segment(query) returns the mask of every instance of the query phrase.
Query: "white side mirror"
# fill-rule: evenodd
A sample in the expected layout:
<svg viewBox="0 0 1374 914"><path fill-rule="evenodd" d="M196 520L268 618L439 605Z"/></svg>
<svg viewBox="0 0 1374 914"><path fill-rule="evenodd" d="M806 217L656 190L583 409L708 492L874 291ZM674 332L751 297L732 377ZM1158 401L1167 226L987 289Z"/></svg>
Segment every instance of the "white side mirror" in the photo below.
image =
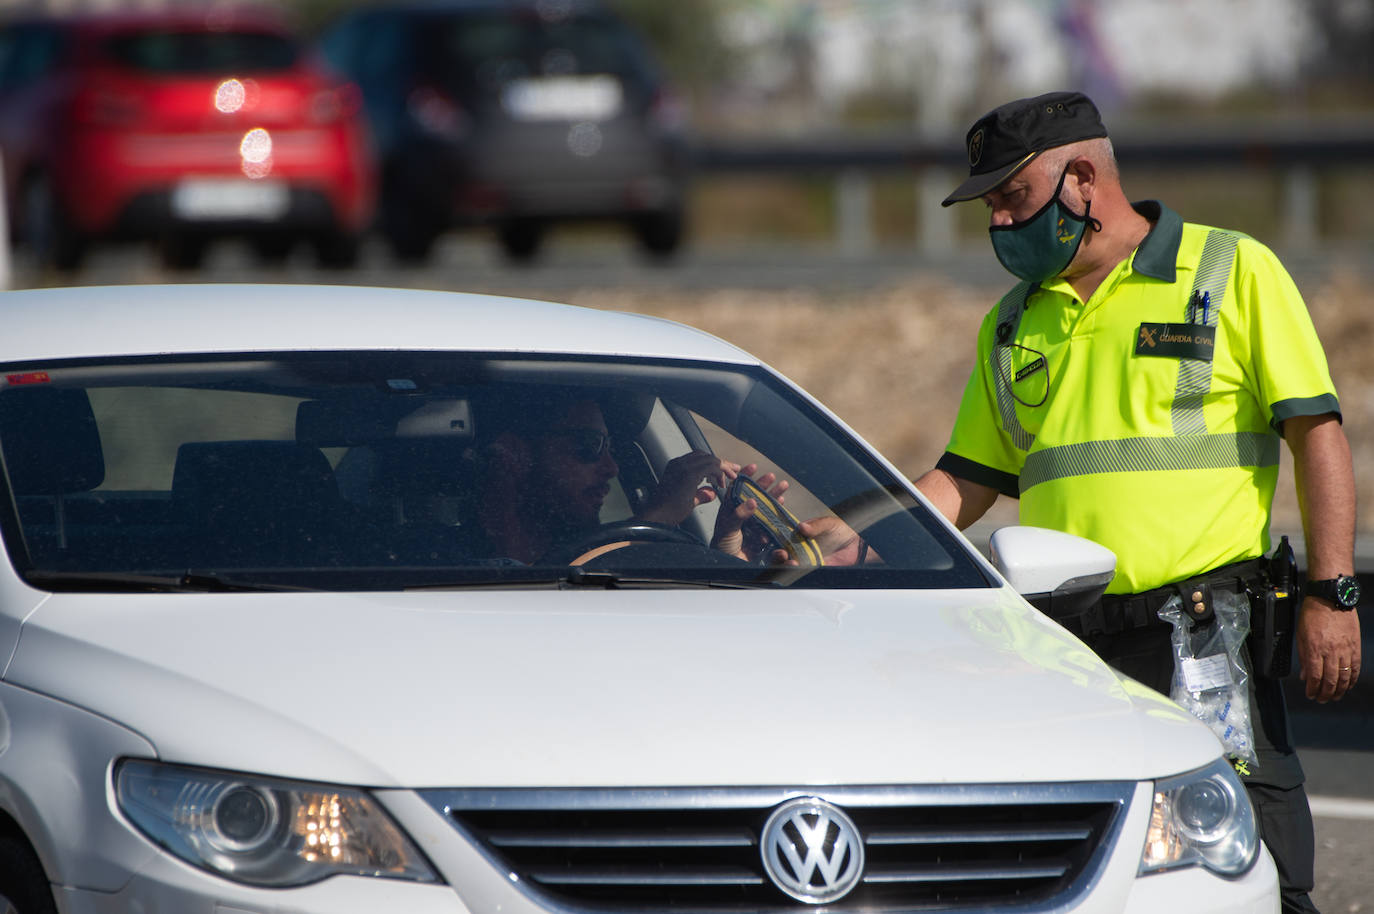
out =
<svg viewBox="0 0 1374 914"><path fill-rule="evenodd" d="M1041 609L1048 610L1050 605L1073 612L1069 604L1089 605L1101 596L1115 575L1116 557L1112 551L1092 541L1059 531L1029 526L1012 526L997 529L989 539L989 553L993 564L1015 590Z"/></svg>

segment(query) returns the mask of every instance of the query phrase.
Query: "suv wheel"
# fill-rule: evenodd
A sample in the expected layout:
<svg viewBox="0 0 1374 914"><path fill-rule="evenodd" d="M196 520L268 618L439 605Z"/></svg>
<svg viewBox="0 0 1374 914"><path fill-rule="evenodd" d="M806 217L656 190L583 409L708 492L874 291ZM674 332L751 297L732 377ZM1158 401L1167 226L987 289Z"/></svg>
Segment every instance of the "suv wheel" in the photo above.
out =
<svg viewBox="0 0 1374 914"><path fill-rule="evenodd" d="M407 225L388 228L383 230L385 236L393 254L402 263L418 265L424 263L429 257L434 244L437 239L437 233L416 225Z"/></svg>
<svg viewBox="0 0 1374 914"><path fill-rule="evenodd" d="M42 870L41 864L28 846L13 836L0 836L0 914L56 914L56 907L51 888Z"/></svg>
<svg viewBox="0 0 1374 914"><path fill-rule="evenodd" d="M685 218L681 210L668 210L637 216L632 223L632 229L642 249L646 252L658 258L665 258L675 253L681 245L684 236Z"/></svg>
<svg viewBox="0 0 1374 914"><path fill-rule="evenodd" d="M428 259L434 244L444 229L417 192L411 191L403 167L393 164L384 171L378 218L378 227L396 259L407 264L421 264Z"/></svg>

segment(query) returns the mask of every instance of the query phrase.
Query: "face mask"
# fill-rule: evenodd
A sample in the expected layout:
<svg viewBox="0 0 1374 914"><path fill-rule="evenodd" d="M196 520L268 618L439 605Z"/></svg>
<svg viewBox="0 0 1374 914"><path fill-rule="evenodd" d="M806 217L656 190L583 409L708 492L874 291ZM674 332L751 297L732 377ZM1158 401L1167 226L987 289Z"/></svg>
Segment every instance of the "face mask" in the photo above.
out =
<svg viewBox="0 0 1374 914"><path fill-rule="evenodd" d="M1004 267L1015 276L1030 282L1041 282L1059 274L1069 265L1076 253L1089 222L1100 231L1100 223L1090 218L1090 200L1081 217L1071 212L1061 200L1060 195L1067 173L1067 165L1054 193L1044 206L1029 218L1021 222L1003 226L990 226L989 231L995 254Z"/></svg>

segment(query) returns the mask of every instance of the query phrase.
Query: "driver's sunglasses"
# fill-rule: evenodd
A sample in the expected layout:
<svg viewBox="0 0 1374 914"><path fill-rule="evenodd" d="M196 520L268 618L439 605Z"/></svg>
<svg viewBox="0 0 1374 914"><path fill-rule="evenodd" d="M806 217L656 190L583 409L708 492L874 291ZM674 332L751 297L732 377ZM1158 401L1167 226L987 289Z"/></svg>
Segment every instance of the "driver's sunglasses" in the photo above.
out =
<svg viewBox="0 0 1374 914"><path fill-rule="evenodd" d="M587 464L598 462L610 451L611 440L608 432L590 428L555 429L550 435L557 437L566 438L572 442L572 454L579 461Z"/></svg>

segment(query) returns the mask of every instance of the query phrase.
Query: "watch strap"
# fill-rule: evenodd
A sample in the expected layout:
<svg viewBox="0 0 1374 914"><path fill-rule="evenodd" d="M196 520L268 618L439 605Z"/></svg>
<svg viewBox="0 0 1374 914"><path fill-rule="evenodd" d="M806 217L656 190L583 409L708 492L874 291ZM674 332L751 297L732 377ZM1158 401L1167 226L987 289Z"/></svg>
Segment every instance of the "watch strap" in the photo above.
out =
<svg viewBox="0 0 1374 914"><path fill-rule="evenodd" d="M1307 581L1304 588L1305 595L1325 599L1341 610L1352 610L1358 604L1360 596L1360 587L1357 577L1342 574L1336 578Z"/></svg>

